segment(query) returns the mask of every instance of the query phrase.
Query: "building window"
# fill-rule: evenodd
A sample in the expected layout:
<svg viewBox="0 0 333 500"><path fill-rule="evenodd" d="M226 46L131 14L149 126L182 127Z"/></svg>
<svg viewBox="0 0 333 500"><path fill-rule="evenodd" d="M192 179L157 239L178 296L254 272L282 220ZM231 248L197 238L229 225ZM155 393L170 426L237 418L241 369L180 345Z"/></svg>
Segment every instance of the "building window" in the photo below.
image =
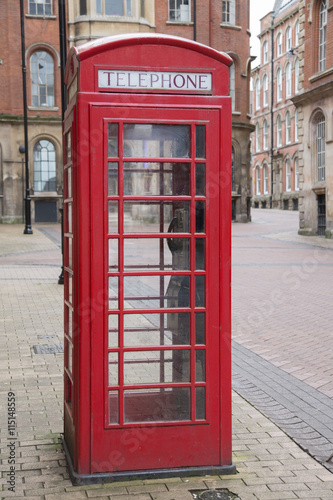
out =
<svg viewBox="0 0 333 500"><path fill-rule="evenodd" d="M296 157L295 160L294 164L295 166L295 190L298 191L299 189L299 172L298 157Z"/></svg>
<svg viewBox="0 0 333 500"><path fill-rule="evenodd" d="M260 168L258 165L256 168L256 195L260 195L261 194L261 190L260 173Z"/></svg>
<svg viewBox="0 0 333 500"><path fill-rule="evenodd" d="M292 82L291 69L291 65L289 62L286 66L286 97L287 97L291 96L292 90Z"/></svg>
<svg viewBox="0 0 333 500"><path fill-rule="evenodd" d="M265 163L263 170L264 190L264 194L268 194L268 168L266 164Z"/></svg>
<svg viewBox="0 0 333 500"><path fill-rule="evenodd" d="M121 16L132 16L132 0L96 0L96 14L110 15Z"/></svg>
<svg viewBox="0 0 333 500"><path fill-rule="evenodd" d="M29 14L33 15L37 15L46 16L52 15L52 4L51 0L29 0Z"/></svg>
<svg viewBox="0 0 333 500"><path fill-rule="evenodd" d="M295 93L296 95L299 91L299 61L297 58L295 65Z"/></svg>
<svg viewBox="0 0 333 500"><path fill-rule="evenodd" d="M280 67L277 72L277 101L281 101L282 99L282 71Z"/></svg>
<svg viewBox="0 0 333 500"><path fill-rule="evenodd" d="M280 32L277 37L277 57L281 56L282 54L282 35Z"/></svg>
<svg viewBox="0 0 333 500"><path fill-rule="evenodd" d="M327 15L327 4L326 0L323 0L320 5L319 22L319 71L324 71L326 68L326 37Z"/></svg>
<svg viewBox="0 0 333 500"><path fill-rule="evenodd" d="M259 123L256 124L255 133L255 148L256 152L260 151L260 132Z"/></svg>
<svg viewBox="0 0 333 500"><path fill-rule="evenodd" d="M232 111L235 111L236 107L235 109L235 65L233 64L231 64L229 71L229 88L230 96L232 100Z"/></svg>
<svg viewBox="0 0 333 500"><path fill-rule="evenodd" d="M256 103L256 110L260 109L260 82L259 77L256 81L255 91Z"/></svg>
<svg viewBox="0 0 333 500"><path fill-rule="evenodd" d="M295 141L298 141L298 109L296 109L295 112L295 119L294 117L295 123Z"/></svg>
<svg viewBox="0 0 333 500"><path fill-rule="evenodd" d="M266 75L264 75L263 82L263 104L264 106L268 106L268 76Z"/></svg>
<svg viewBox="0 0 333 500"><path fill-rule="evenodd" d="M297 21L295 27L295 46L297 47L299 44L299 21Z"/></svg>
<svg viewBox="0 0 333 500"><path fill-rule="evenodd" d="M285 170L286 176L286 191L291 191L291 164L290 160L287 160L286 165L286 172Z"/></svg>
<svg viewBox="0 0 333 500"><path fill-rule="evenodd" d="M318 181L325 181L325 119L322 115L317 122L317 141L316 139L317 147L317 173Z"/></svg>
<svg viewBox="0 0 333 500"><path fill-rule="evenodd" d="M290 26L289 26L286 31L286 51L287 51L291 50L292 46L292 31Z"/></svg>
<svg viewBox="0 0 333 500"><path fill-rule="evenodd" d="M235 23L235 0L228 0L224 1L224 0L222 2L222 23L226 24L230 24L234 25Z"/></svg>
<svg viewBox="0 0 333 500"><path fill-rule="evenodd" d="M263 60L264 64L268 62L268 43L266 40L263 45Z"/></svg>
<svg viewBox="0 0 333 500"><path fill-rule="evenodd" d="M289 144L291 141L291 118L290 113L291 112L287 111L286 116L286 144Z"/></svg>
<svg viewBox="0 0 333 500"><path fill-rule="evenodd" d="M190 0L169 0L169 20L171 21L186 22L190 22Z"/></svg>
<svg viewBox="0 0 333 500"><path fill-rule="evenodd" d="M268 125L267 120L264 120L263 127L263 149L266 150L268 149Z"/></svg>
<svg viewBox="0 0 333 500"><path fill-rule="evenodd" d="M282 124L281 117L282 116L278 115L277 120L277 147L278 147L282 145Z"/></svg>
<svg viewBox="0 0 333 500"><path fill-rule="evenodd" d="M41 107L54 107L54 66L52 57L46 52L42 51L39 51L32 54L30 61L30 66L32 86L32 106Z"/></svg>
<svg viewBox="0 0 333 500"><path fill-rule="evenodd" d="M235 191L235 151L233 145L232 148L232 191Z"/></svg>
<svg viewBox="0 0 333 500"><path fill-rule="evenodd" d="M33 151L33 160L34 182L34 192L56 192L56 154L54 145L49 140L41 140L35 144Z"/></svg>

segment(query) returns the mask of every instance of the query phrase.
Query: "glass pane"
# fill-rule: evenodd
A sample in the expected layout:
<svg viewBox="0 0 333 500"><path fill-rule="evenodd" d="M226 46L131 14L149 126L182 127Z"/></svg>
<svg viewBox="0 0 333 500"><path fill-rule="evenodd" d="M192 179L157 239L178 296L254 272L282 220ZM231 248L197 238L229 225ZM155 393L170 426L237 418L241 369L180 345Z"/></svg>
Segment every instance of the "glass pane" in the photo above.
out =
<svg viewBox="0 0 333 500"><path fill-rule="evenodd" d="M67 229L68 233L72 233L72 205L73 204L69 203L67 205Z"/></svg>
<svg viewBox="0 0 333 500"><path fill-rule="evenodd" d="M195 313L195 343L198 344L205 344L205 313L201 312L199 313Z"/></svg>
<svg viewBox="0 0 333 500"><path fill-rule="evenodd" d="M72 269L72 238L67 238L68 244L68 267Z"/></svg>
<svg viewBox="0 0 333 500"><path fill-rule="evenodd" d="M66 135L66 153L67 163L71 158L71 131L69 131Z"/></svg>
<svg viewBox="0 0 333 500"><path fill-rule="evenodd" d="M113 158L118 157L118 137L119 133L118 128L118 123L109 123L108 126L108 157L109 157ZM99 13L101 12L96 12Z"/></svg>
<svg viewBox="0 0 333 500"><path fill-rule="evenodd" d="M205 419L206 417L205 406L205 402L206 396L205 398L206 388L204 387L196 387L195 390L195 396L196 400L195 401L196 415L196 419Z"/></svg>
<svg viewBox="0 0 333 500"><path fill-rule="evenodd" d="M118 385L118 353L109 353L108 356L108 385L110 386L114 385Z"/></svg>
<svg viewBox="0 0 333 500"><path fill-rule="evenodd" d="M198 270L204 270L205 268L205 239L201 238L196 238L195 241L195 269Z"/></svg>
<svg viewBox="0 0 333 500"><path fill-rule="evenodd" d="M205 158L205 126L203 125L197 125L195 128L195 157L198 158Z"/></svg>
<svg viewBox="0 0 333 500"><path fill-rule="evenodd" d="M67 170L67 192L68 198L72 198L72 169L70 166Z"/></svg>
<svg viewBox="0 0 333 500"><path fill-rule="evenodd" d="M195 232L197 233L201 233L205 232L205 202L201 201L197 201L195 204L195 217L196 215L195 224Z"/></svg>
<svg viewBox="0 0 333 500"><path fill-rule="evenodd" d="M124 269L127 270L163 270L169 269L186 270L190 269L190 238L148 238L126 239L124 240Z"/></svg>
<svg viewBox="0 0 333 500"><path fill-rule="evenodd" d="M195 167L195 195L198 196L205 196L205 164L196 164Z"/></svg>
<svg viewBox="0 0 333 500"><path fill-rule="evenodd" d="M190 350L165 350L163 351L133 351L124 353L124 383L129 385L144 384L183 382L190 382Z"/></svg>
<svg viewBox="0 0 333 500"><path fill-rule="evenodd" d="M118 202L116 201L109 201L108 206L108 228L109 234L118 234Z"/></svg>
<svg viewBox="0 0 333 500"><path fill-rule="evenodd" d="M140 202L124 201L124 233L148 233L179 232L190 233L190 202L186 201L150 201Z"/></svg>
<svg viewBox="0 0 333 500"><path fill-rule="evenodd" d="M109 391L109 424L118 424L119 422L119 409L118 411L119 406L119 402L118 391Z"/></svg>
<svg viewBox="0 0 333 500"><path fill-rule="evenodd" d="M124 309L147 309L166 308L185 308L190 307L190 276L179 275L175 276L124 276Z"/></svg>
<svg viewBox="0 0 333 500"><path fill-rule="evenodd" d="M205 276L199 275L201 276L195 276L195 307L205 307Z"/></svg>
<svg viewBox="0 0 333 500"><path fill-rule="evenodd" d="M183 195L190 195L190 164L182 163L165 163L131 162L124 162L124 195L146 196Z"/></svg>
<svg viewBox="0 0 333 500"><path fill-rule="evenodd" d="M108 258L109 266L109 272L116 271L118 270L118 239L109 239L108 242L108 254L109 260Z"/></svg>
<svg viewBox="0 0 333 500"><path fill-rule="evenodd" d="M190 313L174 313L148 314L128 314L124 315L124 346L131 347L169 345L190 345Z"/></svg>
<svg viewBox="0 0 333 500"><path fill-rule="evenodd" d="M191 407L190 388L176 388L156 389L150 389L130 390L124 391L124 421L127 423L142 422L157 422L190 420L190 411Z"/></svg>
<svg viewBox="0 0 333 500"><path fill-rule="evenodd" d="M205 380L205 350L197 350L195 353L195 381L198 382L204 382Z"/></svg>
<svg viewBox="0 0 333 500"><path fill-rule="evenodd" d="M73 278L71 274L67 273L68 275L68 300L71 304L72 303L73 293Z"/></svg>
<svg viewBox="0 0 333 500"><path fill-rule="evenodd" d="M68 356L67 367L70 373L71 374L72 374L73 358L73 348L71 342L67 341L67 354Z"/></svg>
<svg viewBox="0 0 333 500"><path fill-rule="evenodd" d="M109 310L119 309L118 308L118 277L109 277L108 297L109 301Z"/></svg>
<svg viewBox="0 0 333 500"><path fill-rule="evenodd" d="M109 162L108 165L108 196L113 196L118 195L118 163L114 162Z"/></svg>
<svg viewBox="0 0 333 500"><path fill-rule="evenodd" d="M124 156L132 157L153 158L190 158L190 125L184 125L145 124L129 124L124 124Z"/></svg>
<svg viewBox="0 0 333 500"><path fill-rule="evenodd" d="M108 347L110 348L119 346L118 337L118 315L113 314L108 316Z"/></svg>
<svg viewBox="0 0 333 500"><path fill-rule="evenodd" d="M67 323L67 327L65 331L70 338L72 338L73 334L73 330L72 315L72 311L70 307L66 306L65 305Z"/></svg>

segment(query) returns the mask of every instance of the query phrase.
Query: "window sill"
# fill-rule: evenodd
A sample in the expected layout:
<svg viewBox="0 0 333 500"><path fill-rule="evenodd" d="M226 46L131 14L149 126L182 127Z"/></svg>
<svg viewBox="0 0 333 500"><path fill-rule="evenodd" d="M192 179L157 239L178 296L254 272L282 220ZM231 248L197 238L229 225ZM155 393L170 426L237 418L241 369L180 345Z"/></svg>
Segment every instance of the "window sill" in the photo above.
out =
<svg viewBox="0 0 333 500"><path fill-rule="evenodd" d="M35 14L37 15L31 14L26 14L25 16L26 18L37 19L42 19L55 20L58 18L54 15L43 15Z"/></svg>
<svg viewBox="0 0 333 500"><path fill-rule="evenodd" d="M59 107L55 107L43 106L40 107L36 106L28 106L28 109L34 111L59 111Z"/></svg>
<svg viewBox="0 0 333 500"><path fill-rule="evenodd" d="M170 20L166 21L166 24L169 25L182 25L191 26L195 24L191 21L173 21Z"/></svg>
<svg viewBox="0 0 333 500"><path fill-rule="evenodd" d="M314 75L310 77L309 78L309 82L311 83L316 81L329 75L333 73L333 68L330 68L330 69L323 71Z"/></svg>
<svg viewBox="0 0 333 500"><path fill-rule="evenodd" d="M235 24L224 23L220 23L220 27L223 28L231 29L239 31L241 31L242 27L241 26L233 25Z"/></svg>
<svg viewBox="0 0 333 500"><path fill-rule="evenodd" d="M30 195L31 199L46 198L61 198L62 196L63 195L59 195L56 191L45 191L41 192L37 191L35 193Z"/></svg>

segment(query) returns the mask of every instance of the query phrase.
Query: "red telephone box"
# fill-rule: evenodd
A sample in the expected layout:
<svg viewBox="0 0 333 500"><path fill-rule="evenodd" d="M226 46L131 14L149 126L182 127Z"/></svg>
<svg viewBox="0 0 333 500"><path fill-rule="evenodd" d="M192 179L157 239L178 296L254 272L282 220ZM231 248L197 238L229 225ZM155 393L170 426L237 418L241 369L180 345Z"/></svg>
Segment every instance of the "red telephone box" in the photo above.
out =
<svg viewBox="0 0 333 500"><path fill-rule="evenodd" d="M64 445L73 482L116 480L124 478L235 472L231 456L230 227L231 215L231 105L229 93L229 56L189 40L161 35L136 34L106 38L71 49L66 69L68 104L64 125L65 392Z"/></svg>

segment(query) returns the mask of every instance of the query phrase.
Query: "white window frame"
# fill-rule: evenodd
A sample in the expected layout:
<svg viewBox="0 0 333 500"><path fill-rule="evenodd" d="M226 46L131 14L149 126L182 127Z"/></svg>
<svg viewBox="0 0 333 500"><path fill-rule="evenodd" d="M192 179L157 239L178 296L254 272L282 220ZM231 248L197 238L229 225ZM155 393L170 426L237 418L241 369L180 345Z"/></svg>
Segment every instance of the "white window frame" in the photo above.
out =
<svg viewBox="0 0 333 500"><path fill-rule="evenodd" d="M30 60L30 66L32 105L34 107L48 108L49 107L53 108L55 104L54 68L54 62L52 56L44 50L38 50L31 55ZM50 70L52 65L52 71Z"/></svg>
<svg viewBox="0 0 333 500"><path fill-rule="evenodd" d="M295 173L294 171L295 179L295 191L298 191L299 189L299 160L297 156L294 161L294 167Z"/></svg>
<svg viewBox="0 0 333 500"><path fill-rule="evenodd" d="M295 74L295 93L296 95L299 91L299 60L297 57L295 64L295 70L294 68Z"/></svg>
<svg viewBox="0 0 333 500"><path fill-rule="evenodd" d="M236 107L235 106L235 99L236 95L235 90L235 65L233 62L229 68L229 92L232 102L232 111L235 111Z"/></svg>
<svg viewBox="0 0 333 500"><path fill-rule="evenodd" d="M235 0L223 0L222 3L222 24L226 24L235 25Z"/></svg>
<svg viewBox="0 0 333 500"><path fill-rule="evenodd" d="M53 12L52 9L53 0L29 0L29 15L44 16L51 16Z"/></svg>
<svg viewBox="0 0 333 500"><path fill-rule="evenodd" d="M277 73L276 80L277 78L277 100L278 102L282 100L282 72L281 68L278 68Z"/></svg>
<svg viewBox="0 0 333 500"><path fill-rule="evenodd" d="M289 192L291 191L291 162L288 158L285 164L285 169L286 187L286 191Z"/></svg>
<svg viewBox="0 0 333 500"><path fill-rule="evenodd" d="M103 15L123 17L133 17L133 0L118 0L118 4L123 7L121 12L111 12L110 8L115 7L114 0L96 0L96 15Z"/></svg>
<svg viewBox="0 0 333 500"><path fill-rule="evenodd" d="M265 41L263 45L263 62L264 64L268 63L268 41Z"/></svg>
<svg viewBox="0 0 333 500"><path fill-rule="evenodd" d="M282 145L282 122L281 117L279 114L277 117L276 127L277 135L277 147L281 147Z"/></svg>
<svg viewBox="0 0 333 500"><path fill-rule="evenodd" d="M316 126L316 138L317 152L316 150L317 156L317 178L318 182L326 180L325 163L325 117L321 116L317 121Z"/></svg>
<svg viewBox="0 0 333 500"><path fill-rule="evenodd" d="M257 78L255 86L255 100L256 110L259 110L260 108L260 90L261 92L260 84L260 80L261 79Z"/></svg>
<svg viewBox="0 0 333 500"><path fill-rule="evenodd" d="M268 77L266 73L263 78L263 107L268 106Z"/></svg>
<svg viewBox="0 0 333 500"><path fill-rule="evenodd" d="M295 27L295 46L297 47L299 44L299 21L297 21Z"/></svg>
<svg viewBox="0 0 333 500"><path fill-rule="evenodd" d="M258 164L256 167L256 195L260 195L261 193L261 183L260 168Z"/></svg>
<svg viewBox="0 0 333 500"><path fill-rule="evenodd" d="M42 139L35 143L33 150L33 161L34 183L34 192L56 192L56 150L54 144L47 139Z"/></svg>
<svg viewBox="0 0 333 500"><path fill-rule="evenodd" d="M264 187L264 194L268 194L268 167L266 163L263 168L263 176L264 184L263 189Z"/></svg>
<svg viewBox="0 0 333 500"><path fill-rule="evenodd" d="M291 142L291 116L289 111L287 111L286 116L286 144L290 144Z"/></svg>
<svg viewBox="0 0 333 500"><path fill-rule="evenodd" d="M327 30L327 0L322 0L320 5L319 20L319 55L318 53L319 59L318 61L319 65L319 72L325 71L326 67L326 52Z"/></svg>
<svg viewBox="0 0 333 500"><path fill-rule="evenodd" d="M255 130L255 148L256 152L259 152L260 150L260 130L259 123L257 122Z"/></svg>
<svg viewBox="0 0 333 500"><path fill-rule="evenodd" d="M278 57L282 55L282 33L280 32L277 37L277 57Z"/></svg>
<svg viewBox="0 0 333 500"><path fill-rule="evenodd" d="M299 141L298 140L298 110L296 107L294 119L295 123L295 142Z"/></svg>
<svg viewBox="0 0 333 500"><path fill-rule="evenodd" d="M289 25L286 31L286 51L287 51L291 50L292 46L292 30L290 26Z"/></svg>
<svg viewBox="0 0 333 500"><path fill-rule="evenodd" d="M267 150L268 148L268 123L266 119L265 118L263 125L263 150Z"/></svg>
<svg viewBox="0 0 333 500"><path fill-rule="evenodd" d="M291 63L288 62L285 69L286 69L286 73L285 71L286 77L286 97L290 97L292 93L292 78Z"/></svg>

